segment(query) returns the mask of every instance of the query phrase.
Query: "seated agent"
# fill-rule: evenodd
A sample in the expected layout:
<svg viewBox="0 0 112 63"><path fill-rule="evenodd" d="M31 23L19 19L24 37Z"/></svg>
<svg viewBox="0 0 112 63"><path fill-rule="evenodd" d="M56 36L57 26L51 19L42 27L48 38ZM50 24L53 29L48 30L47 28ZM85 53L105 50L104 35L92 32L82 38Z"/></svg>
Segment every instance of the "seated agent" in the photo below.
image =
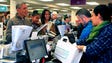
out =
<svg viewBox="0 0 112 63"><path fill-rule="evenodd" d="M85 55L85 59L87 59L87 62L85 63L112 63L112 28L111 17L109 9L106 5L99 5L95 7L93 11L91 19L92 21L93 26L95 26L92 30L89 36L85 42L86 44L87 42L86 46L84 45L78 45L77 48L85 53L82 55Z"/></svg>
<svg viewBox="0 0 112 63"><path fill-rule="evenodd" d="M30 20L25 17L28 15L28 11L27 6L25 3L20 3L16 5L16 9L17 13L16 14L13 18L8 21L6 32L6 39L9 44L12 40L11 32L12 34L11 30L12 32L12 26L15 25L27 25L31 26L31 24Z"/></svg>

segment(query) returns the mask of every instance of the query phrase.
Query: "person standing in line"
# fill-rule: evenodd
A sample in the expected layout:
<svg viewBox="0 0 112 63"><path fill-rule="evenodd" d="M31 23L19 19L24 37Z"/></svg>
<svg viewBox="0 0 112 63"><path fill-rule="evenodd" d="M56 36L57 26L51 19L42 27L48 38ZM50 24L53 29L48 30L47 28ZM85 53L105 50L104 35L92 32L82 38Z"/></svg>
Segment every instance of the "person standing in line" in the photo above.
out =
<svg viewBox="0 0 112 63"><path fill-rule="evenodd" d="M12 34L12 26L15 25L27 25L31 26L31 24L30 20L25 17L28 15L28 11L27 6L25 3L20 3L16 5L16 10L17 12L15 16L8 21L6 32L6 39L8 43L11 43L12 39L11 32Z"/></svg>
<svg viewBox="0 0 112 63"><path fill-rule="evenodd" d="M61 22L58 18L58 13L55 11L54 10L51 14L51 17L53 24L54 22L56 33L57 36L60 34L58 29L58 25L63 25L62 20Z"/></svg>
<svg viewBox="0 0 112 63"><path fill-rule="evenodd" d="M85 63L112 63L112 27L111 18L110 11L108 7L109 6L103 5L99 5L95 7L92 13L92 18L91 16L92 23L94 27L91 32L89 36L85 42L86 43L88 44L84 45L77 45L77 47L79 50L84 52L83 55L85 55L85 59L87 59L87 62Z"/></svg>
<svg viewBox="0 0 112 63"><path fill-rule="evenodd" d="M52 31L52 32L56 33L54 24L51 22L51 13L48 9L44 9L41 16L41 21L42 25L48 24L47 25L47 27L42 30L42 34L44 34L48 33Z"/></svg>
<svg viewBox="0 0 112 63"><path fill-rule="evenodd" d="M92 25L92 21L91 21L91 13L87 9L84 8L83 9L80 9L76 12L76 16L78 20L77 22L79 24L79 29L78 30L81 33L77 41L76 41L76 44L78 44L78 45L82 45L82 44L85 45L85 43L81 42L87 39L93 27L93 25ZM83 63L83 62L86 63L86 59L84 58L84 54L81 59L80 63ZM82 31L80 30L80 28L82 28ZM82 27L80 26L82 24ZM83 27L83 28L82 27Z"/></svg>
<svg viewBox="0 0 112 63"><path fill-rule="evenodd" d="M23 3L18 3L16 6L16 10L17 12L15 16L8 21L6 32L6 39L9 44L12 42L12 35L11 37L12 33L12 26L15 25L26 25L31 26L31 21L30 20L26 18L28 14L28 11L26 3L21 2ZM29 61L25 55L22 53L24 53L23 50L20 50L16 51L16 63L24 63L22 62L27 63L29 62Z"/></svg>
<svg viewBox="0 0 112 63"><path fill-rule="evenodd" d="M41 22L39 21L40 17L40 15L37 10L34 10L32 14L31 19L33 30L37 30L37 28L41 26Z"/></svg>
<svg viewBox="0 0 112 63"><path fill-rule="evenodd" d="M65 16L64 14L64 24L69 26L71 30L72 28L73 30L73 27L70 21L71 21L71 16L66 14Z"/></svg>
<svg viewBox="0 0 112 63"><path fill-rule="evenodd" d="M89 35L93 27L91 19L91 15L89 11L86 9L85 8L78 10L76 13L76 14L78 21L82 22L84 28L83 28L80 36L79 37L78 41L75 43L82 45L80 44L84 44L80 42L83 40L87 40L86 39Z"/></svg>

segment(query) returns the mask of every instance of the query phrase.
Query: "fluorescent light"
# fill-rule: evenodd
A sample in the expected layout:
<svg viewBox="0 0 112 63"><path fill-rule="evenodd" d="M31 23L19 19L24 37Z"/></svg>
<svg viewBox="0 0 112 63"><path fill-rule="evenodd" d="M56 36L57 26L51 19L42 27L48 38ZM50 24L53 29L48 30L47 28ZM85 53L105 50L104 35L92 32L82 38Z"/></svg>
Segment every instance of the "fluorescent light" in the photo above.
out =
<svg viewBox="0 0 112 63"><path fill-rule="evenodd" d="M37 4L35 5L41 4L41 3L33 1L32 1L26 0L28 1L24 1L28 3Z"/></svg>
<svg viewBox="0 0 112 63"><path fill-rule="evenodd" d="M42 9L34 9L37 10L44 10Z"/></svg>
<svg viewBox="0 0 112 63"><path fill-rule="evenodd" d="M28 10L29 12L33 12L35 10Z"/></svg>
<svg viewBox="0 0 112 63"><path fill-rule="evenodd" d="M4 4L0 4L0 6L10 6L5 4Z"/></svg>
<svg viewBox="0 0 112 63"><path fill-rule="evenodd" d="M50 7L43 7L41 8L47 9Z"/></svg>
<svg viewBox="0 0 112 63"><path fill-rule="evenodd" d="M86 4L91 5L99 5L99 3L95 2L86 2Z"/></svg>
<svg viewBox="0 0 112 63"><path fill-rule="evenodd" d="M52 9L55 10L60 10L58 9Z"/></svg>
<svg viewBox="0 0 112 63"><path fill-rule="evenodd" d="M28 7L28 9L34 9L32 7Z"/></svg>
<svg viewBox="0 0 112 63"><path fill-rule="evenodd" d="M71 6L69 4L63 3L56 3L56 5L63 6Z"/></svg>
<svg viewBox="0 0 112 63"><path fill-rule="evenodd" d="M63 12L68 12L68 10L60 10Z"/></svg>
<svg viewBox="0 0 112 63"><path fill-rule="evenodd" d="M81 9L81 7L71 7L69 8L76 9Z"/></svg>
<svg viewBox="0 0 112 63"><path fill-rule="evenodd" d="M52 0L41 0L39 1L47 2L54 1Z"/></svg>
<svg viewBox="0 0 112 63"><path fill-rule="evenodd" d="M6 0L0 0L0 2L6 2Z"/></svg>
<svg viewBox="0 0 112 63"><path fill-rule="evenodd" d="M26 4L28 6L31 4Z"/></svg>

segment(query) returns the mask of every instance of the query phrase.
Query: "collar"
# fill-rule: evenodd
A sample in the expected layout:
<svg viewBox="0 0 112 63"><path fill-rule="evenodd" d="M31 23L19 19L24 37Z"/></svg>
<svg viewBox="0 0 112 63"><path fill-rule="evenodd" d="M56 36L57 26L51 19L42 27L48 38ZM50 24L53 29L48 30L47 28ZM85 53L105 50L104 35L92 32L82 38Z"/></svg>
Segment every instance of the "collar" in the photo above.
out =
<svg viewBox="0 0 112 63"><path fill-rule="evenodd" d="M89 20L85 25L84 23L84 27L85 27L89 24L91 23L92 24L91 22L93 21Z"/></svg>
<svg viewBox="0 0 112 63"><path fill-rule="evenodd" d="M17 18L21 20L25 20L25 16L24 18L21 18L19 15L18 17L18 12L16 15L16 19Z"/></svg>

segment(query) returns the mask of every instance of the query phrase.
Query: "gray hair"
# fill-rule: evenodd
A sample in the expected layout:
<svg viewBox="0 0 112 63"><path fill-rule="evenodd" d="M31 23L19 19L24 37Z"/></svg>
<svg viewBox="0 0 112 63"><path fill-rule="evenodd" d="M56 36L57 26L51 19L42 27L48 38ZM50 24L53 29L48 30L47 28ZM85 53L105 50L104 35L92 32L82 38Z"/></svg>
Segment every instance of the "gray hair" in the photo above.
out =
<svg viewBox="0 0 112 63"><path fill-rule="evenodd" d="M87 9L83 8L81 9L79 9L76 13L76 15L85 15L87 17L91 17L91 14Z"/></svg>
<svg viewBox="0 0 112 63"><path fill-rule="evenodd" d="M16 6L16 9L20 8L22 4L27 4L24 2L20 3L19 2Z"/></svg>

